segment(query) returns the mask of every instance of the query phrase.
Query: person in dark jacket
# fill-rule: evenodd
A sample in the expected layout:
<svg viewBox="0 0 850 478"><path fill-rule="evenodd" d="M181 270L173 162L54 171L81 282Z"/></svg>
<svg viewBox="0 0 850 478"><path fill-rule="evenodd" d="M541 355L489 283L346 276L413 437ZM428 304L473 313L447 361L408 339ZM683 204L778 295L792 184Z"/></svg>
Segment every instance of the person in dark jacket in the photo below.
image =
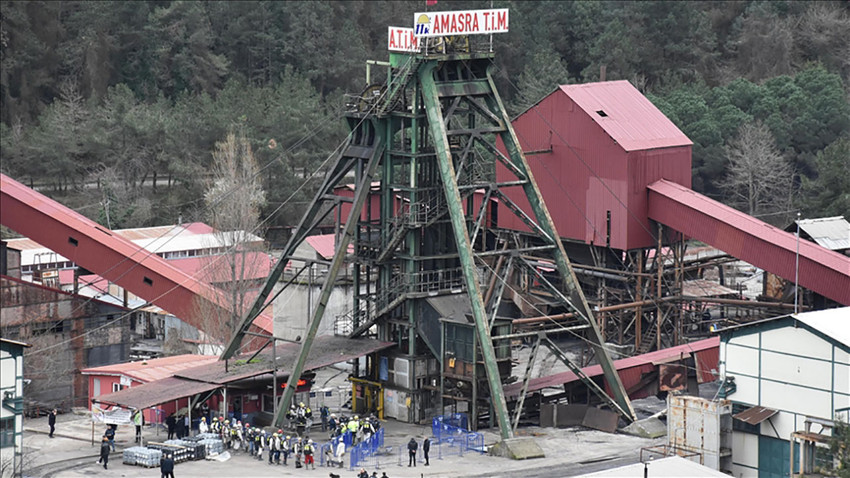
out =
<svg viewBox="0 0 850 478"><path fill-rule="evenodd" d="M110 444L111 451L115 451L115 446L114 441L115 437L116 429L115 430L116 425L108 425L104 435L108 440L109 446Z"/></svg>
<svg viewBox="0 0 850 478"><path fill-rule="evenodd" d="M107 469L108 460L109 460L110 447L108 439L106 436L103 436L101 444L100 453L100 458L97 463L102 463L104 468Z"/></svg>
<svg viewBox="0 0 850 478"><path fill-rule="evenodd" d="M179 416L176 419L175 427L177 439L183 439L187 435L185 425L185 421L183 417Z"/></svg>
<svg viewBox="0 0 850 478"><path fill-rule="evenodd" d="M418 444L414 438L411 438L409 442L407 447L409 452L409 466L416 466L416 453L418 448Z"/></svg>
<svg viewBox="0 0 850 478"><path fill-rule="evenodd" d="M167 434L168 432L167 439L169 440L173 439L175 434L176 418L175 420L174 414L170 414L165 421L167 428Z"/></svg>
<svg viewBox="0 0 850 478"><path fill-rule="evenodd" d="M174 461L171 454L164 454L160 462L161 472L161 478L174 478L174 473L173 475L174 467Z"/></svg>
<svg viewBox="0 0 850 478"><path fill-rule="evenodd" d="M48 416L48 423L50 428L49 437L52 438L54 433L57 413L57 409L52 409Z"/></svg>
<svg viewBox="0 0 850 478"><path fill-rule="evenodd" d="M425 466L429 466L429 452L431 443L430 438L426 437L423 442L423 455L425 462Z"/></svg>

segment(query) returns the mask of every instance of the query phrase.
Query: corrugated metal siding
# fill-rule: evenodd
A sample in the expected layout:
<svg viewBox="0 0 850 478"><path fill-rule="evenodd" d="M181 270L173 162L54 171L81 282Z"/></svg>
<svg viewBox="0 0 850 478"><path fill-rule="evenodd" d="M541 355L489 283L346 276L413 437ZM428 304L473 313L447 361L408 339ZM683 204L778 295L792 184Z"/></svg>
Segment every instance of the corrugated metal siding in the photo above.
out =
<svg viewBox="0 0 850 478"><path fill-rule="evenodd" d="M653 219L758 267L792 281L795 277L795 264L797 249L799 245L799 284L843 305L850 305L850 258L807 241L797 241L795 236L674 183L663 180L650 185L648 216Z"/></svg>
<svg viewBox="0 0 850 478"><path fill-rule="evenodd" d="M713 382L716 378L715 373L719 373L719 346L698 351L695 354L695 359L697 370L697 379L699 383L706 383Z"/></svg>
<svg viewBox="0 0 850 478"><path fill-rule="evenodd" d="M843 216L836 216L838 217L799 220L800 229L810 236L815 242L828 249L833 250L842 250L850 248L850 224Z"/></svg>
<svg viewBox="0 0 850 478"><path fill-rule="evenodd" d="M528 161L560 236L590 244L605 245L608 232L608 211L611 215L610 246L616 249L625 250L653 246L655 242L646 214L646 186L662 177L691 187L691 146L687 138L674 141L678 146L661 149L626 151L621 144L592 117L598 113L578 106L562 88L556 91L539 103L536 109L529 110L514 120L513 125L523 151L539 151L551 148L553 152L527 156ZM638 116L626 116L646 113L642 108L629 109L610 97L612 111L618 111L622 122L641 123L644 119ZM525 225L511 213L501 207L498 227L527 231ZM521 188L512 188L505 193L528 213L529 207ZM499 164L496 175L500 182L516 179ZM651 104L632 87L633 92L643 100L633 98L628 101ZM651 117L659 116L670 123L656 108ZM603 82L590 88L605 86ZM650 135L650 129L641 134Z"/></svg>

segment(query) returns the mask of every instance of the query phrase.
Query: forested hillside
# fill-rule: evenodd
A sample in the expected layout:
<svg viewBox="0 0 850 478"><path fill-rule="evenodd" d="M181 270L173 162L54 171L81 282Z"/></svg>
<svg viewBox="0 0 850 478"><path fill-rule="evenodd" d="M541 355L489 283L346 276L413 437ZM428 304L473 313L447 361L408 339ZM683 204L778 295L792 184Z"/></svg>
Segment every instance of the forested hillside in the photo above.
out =
<svg viewBox="0 0 850 478"><path fill-rule="evenodd" d="M385 60L387 25L410 26L413 12L426 9L424 1L374 1L305 2L285 1L190 2L160 0L152 1L3 1L0 11L0 127L2 172L38 188L112 228L143 226L204 218L204 192L209 186L214 147L235 129L250 139L266 193L262 216L271 216L268 225L292 225L311 196L310 186L298 189L304 178L323 164L346 134L340 119L346 93L358 93L364 88L366 59ZM500 92L515 113L526 109L560 84L597 81L604 65L607 80L627 79L650 97L694 142L694 188L771 222L781 223L799 208L806 218L850 213L850 102L847 95L850 64L850 3L781 1L677 2L638 2L496 1L492 7L510 7L510 32L493 37ZM491 8L491 1L442 1L431 9Z"/></svg>

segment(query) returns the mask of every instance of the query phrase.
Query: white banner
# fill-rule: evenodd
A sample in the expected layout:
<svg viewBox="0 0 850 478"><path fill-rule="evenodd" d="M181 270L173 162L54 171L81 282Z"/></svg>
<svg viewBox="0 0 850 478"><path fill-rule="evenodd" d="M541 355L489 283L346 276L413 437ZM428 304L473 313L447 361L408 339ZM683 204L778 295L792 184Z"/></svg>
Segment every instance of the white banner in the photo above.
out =
<svg viewBox="0 0 850 478"><path fill-rule="evenodd" d="M395 27L390 26L388 29L388 50L390 51L407 52L416 53L420 51L420 45L419 40L414 34L414 30L411 28Z"/></svg>
<svg viewBox="0 0 850 478"><path fill-rule="evenodd" d="M486 10L451 11L441 12L422 12L414 14L414 34L418 37L424 37L502 33L509 31L509 9L491 9Z"/></svg>
<svg viewBox="0 0 850 478"><path fill-rule="evenodd" d="M95 405L92 405L92 418L93 422L97 423L121 425L132 425L131 412L128 410L117 408L109 410L104 410Z"/></svg>

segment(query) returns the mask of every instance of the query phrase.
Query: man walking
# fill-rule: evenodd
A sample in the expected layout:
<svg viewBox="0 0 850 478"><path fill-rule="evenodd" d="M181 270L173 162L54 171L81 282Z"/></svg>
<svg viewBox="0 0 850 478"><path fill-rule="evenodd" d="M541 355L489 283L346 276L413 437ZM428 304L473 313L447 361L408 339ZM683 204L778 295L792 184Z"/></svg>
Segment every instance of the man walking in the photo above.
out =
<svg viewBox="0 0 850 478"><path fill-rule="evenodd" d="M303 446L304 452L304 466L306 470L310 466L315 471L314 459L313 455L315 450L314 449L314 445L312 440L308 439L307 443Z"/></svg>
<svg viewBox="0 0 850 478"><path fill-rule="evenodd" d="M57 409L52 409L48 416L48 423L50 428L49 437L52 438L54 433L57 413Z"/></svg>
<svg viewBox="0 0 850 478"><path fill-rule="evenodd" d="M171 454L169 453L162 456L160 465L161 467L161 478L174 478L174 473L173 475L174 467L174 461Z"/></svg>
<svg viewBox="0 0 850 478"><path fill-rule="evenodd" d="M108 439L105 435L102 439L100 451L100 458L97 463L102 463L104 469L107 469L108 460L109 460L110 447Z"/></svg>
<svg viewBox="0 0 850 478"><path fill-rule="evenodd" d="M414 438L411 438L408 444L409 458L409 466L416 466L416 453L418 448L418 444Z"/></svg>
<svg viewBox="0 0 850 478"><path fill-rule="evenodd" d="M423 454L425 462L425 466L429 466L429 453L431 441L428 437L426 437L423 442Z"/></svg>

